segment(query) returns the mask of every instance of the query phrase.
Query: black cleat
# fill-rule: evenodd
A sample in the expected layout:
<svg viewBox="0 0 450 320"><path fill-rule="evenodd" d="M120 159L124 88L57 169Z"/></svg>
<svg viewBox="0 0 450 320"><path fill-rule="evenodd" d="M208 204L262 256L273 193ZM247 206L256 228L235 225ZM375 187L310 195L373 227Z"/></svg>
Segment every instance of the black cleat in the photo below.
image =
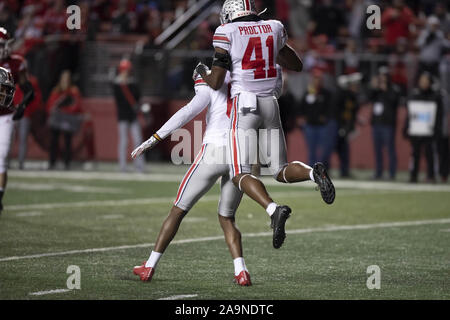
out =
<svg viewBox="0 0 450 320"><path fill-rule="evenodd" d="M335 189L333 184L326 171L325 166L320 162L316 162L313 167L313 174L315 181L320 189L321 195L325 203L330 204L334 203L335 197Z"/></svg>
<svg viewBox="0 0 450 320"><path fill-rule="evenodd" d="M288 206L277 206L276 210L271 217L271 227L273 230L273 247L277 249L281 247L286 237L285 229L285 225L286 221L290 216L291 210Z"/></svg>

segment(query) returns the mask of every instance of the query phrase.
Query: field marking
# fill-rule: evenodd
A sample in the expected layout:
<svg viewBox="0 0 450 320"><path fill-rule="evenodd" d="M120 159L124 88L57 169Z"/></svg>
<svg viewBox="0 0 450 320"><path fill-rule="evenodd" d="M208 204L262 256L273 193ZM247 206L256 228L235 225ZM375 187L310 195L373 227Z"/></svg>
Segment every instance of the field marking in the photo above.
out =
<svg viewBox="0 0 450 320"><path fill-rule="evenodd" d="M12 170L8 172L11 177L30 178L49 178L71 180L88 180L125 181L163 182L180 182L184 174L162 173L163 174L153 173L144 174L136 173L100 172L84 172L82 171L62 172L33 171L22 171ZM369 181L347 180L333 179L333 182L337 188L366 189L367 190L390 190L413 191L436 192L450 192L450 184L427 184L423 183L417 184L413 184L400 182L378 181ZM282 186L308 188L314 185L311 181L292 184L281 184L270 177L264 176L262 179L264 184L272 186Z"/></svg>
<svg viewBox="0 0 450 320"><path fill-rule="evenodd" d="M101 216L101 218L106 219L120 219L125 217L124 215L120 214L111 214L109 215L105 215Z"/></svg>
<svg viewBox="0 0 450 320"><path fill-rule="evenodd" d="M41 291L29 293L29 295L33 295L37 296L51 294L63 293L71 291L70 289L52 289L54 290Z"/></svg>
<svg viewBox="0 0 450 320"><path fill-rule="evenodd" d="M430 220L401 221L395 222L386 222L370 224L350 225L343 225L322 227L288 230L285 232L288 234L300 234L320 232L326 232L341 231L345 230L349 231L354 230L364 230L378 228L400 227L425 225L434 224L445 224L450 223L450 219L434 219ZM154 246L154 243L141 243L143 244L126 245L111 247L84 249L38 254L6 257L0 258L0 262L11 261L47 257L70 255L78 254L102 252L141 248L145 248ZM219 240L224 239L223 234L219 236L215 236L177 240L171 242L171 244L181 244ZM255 237L272 236L272 232L261 232L259 233L248 233L243 235L243 237Z"/></svg>
<svg viewBox="0 0 450 320"><path fill-rule="evenodd" d="M15 215L17 217L28 217L41 216L43 213L40 211L31 211L27 212L20 212Z"/></svg>
<svg viewBox="0 0 450 320"><path fill-rule="evenodd" d="M183 222L194 223L207 221L209 219L202 217L187 217L183 219Z"/></svg>
<svg viewBox="0 0 450 320"><path fill-rule="evenodd" d="M176 295L163 298L156 299L159 300L178 300L182 299L189 298L197 297L199 295L197 294L187 294L183 295Z"/></svg>
<svg viewBox="0 0 450 320"><path fill-rule="evenodd" d="M5 210L13 211L34 210L43 210L67 208L101 207L110 206L120 206L143 205L166 203L169 205L174 201L175 197L159 197L157 198L142 198L113 200L99 200L76 202L46 203L41 203L21 205L13 205L5 206ZM275 198L278 197L282 198L299 197L308 197L317 195L317 196L320 201L320 195L318 191L311 190L310 192L302 191L301 193L292 191L290 192L272 192L271 196ZM369 192L362 190L354 190L352 191L346 191L345 193L339 194L339 197L367 194L392 194L392 191L382 191L378 190L374 192ZM198 202L219 201L219 194L216 195L207 195L202 197ZM404 193L404 191L396 191L399 193Z"/></svg>
<svg viewBox="0 0 450 320"><path fill-rule="evenodd" d="M8 188L11 189L31 191L65 191L79 193L92 193L115 194L120 194L129 193L131 192L123 188L101 187L96 187L85 185L79 185L59 183L34 183L26 182L28 183L16 182L11 182L8 184Z"/></svg>

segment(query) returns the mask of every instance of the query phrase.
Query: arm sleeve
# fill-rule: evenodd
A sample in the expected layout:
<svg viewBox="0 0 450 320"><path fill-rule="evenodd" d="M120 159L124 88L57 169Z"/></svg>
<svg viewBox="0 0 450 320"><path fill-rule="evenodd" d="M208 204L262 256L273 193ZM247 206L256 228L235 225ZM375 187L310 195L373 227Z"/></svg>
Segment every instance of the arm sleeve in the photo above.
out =
<svg viewBox="0 0 450 320"><path fill-rule="evenodd" d="M192 100L186 105L175 113L156 133L162 139L164 139L174 131L182 127L194 118L210 104L210 96L207 85L196 85L196 94Z"/></svg>
<svg viewBox="0 0 450 320"><path fill-rule="evenodd" d="M225 50L229 52L231 47L231 38L228 31L227 30L224 25L222 25L217 28L213 37L213 46L216 48L220 48Z"/></svg>

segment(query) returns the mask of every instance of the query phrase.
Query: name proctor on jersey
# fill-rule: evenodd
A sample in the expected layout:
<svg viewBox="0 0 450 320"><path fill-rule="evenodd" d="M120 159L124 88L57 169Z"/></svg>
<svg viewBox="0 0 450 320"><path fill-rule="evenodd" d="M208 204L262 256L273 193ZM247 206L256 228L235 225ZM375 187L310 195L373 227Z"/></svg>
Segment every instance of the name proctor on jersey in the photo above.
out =
<svg viewBox="0 0 450 320"><path fill-rule="evenodd" d="M272 29L270 25L258 25L256 26L239 26L239 29L240 35L255 35L265 33L273 33Z"/></svg>

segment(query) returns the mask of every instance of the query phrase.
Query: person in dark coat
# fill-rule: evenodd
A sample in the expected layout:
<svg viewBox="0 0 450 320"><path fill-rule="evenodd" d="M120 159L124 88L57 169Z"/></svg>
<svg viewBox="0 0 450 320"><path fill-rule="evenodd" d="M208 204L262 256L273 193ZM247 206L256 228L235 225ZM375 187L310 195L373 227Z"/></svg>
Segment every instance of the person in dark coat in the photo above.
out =
<svg viewBox="0 0 450 320"><path fill-rule="evenodd" d="M353 73L353 74L341 76L338 80L341 80L340 87L337 95L336 104L337 111L336 112L336 117L338 124L338 133L336 149L339 157L340 165L340 171L341 177L346 178L350 176L350 153L349 138L353 131L354 132L357 120L357 116L359 109L359 99L358 95L359 87L359 82L362 77L360 73Z"/></svg>
<svg viewBox="0 0 450 320"><path fill-rule="evenodd" d="M133 146L136 147L142 143L142 130L137 117L139 107L140 91L138 86L130 75L132 67L131 62L126 59L122 59L120 62L117 75L113 82L113 91L117 108L118 128L119 139L118 152L120 171L125 172L127 168L127 162L128 154L127 150L128 146L128 135L130 130L133 140ZM141 173L144 169L144 157L139 157L133 161L137 171Z"/></svg>
<svg viewBox="0 0 450 320"><path fill-rule="evenodd" d="M381 67L378 75L373 78L371 82L371 87L369 91L369 100L373 103L371 123L373 130L373 140L374 146L376 167L374 177L376 179L381 179L383 174L383 150L387 149L389 161L389 173L390 179L394 180L396 175L397 165L397 158L395 144L396 125L397 119L397 113L400 97L400 89L390 81L387 69Z"/></svg>
<svg viewBox="0 0 450 320"><path fill-rule="evenodd" d="M300 103L300 115L304 117L306 122L304 129L305 136L308 148L308 160L311 165L319 161L323 163L328 169L329 163L329 157L335 148L336 134L330 136L330 132L337 132L337 129L331 130L329 125L331 110L331 93L322 86L322 71L316 69L312 71L312 77L305 94ZM331 148L331 152L327 151ZM334 119L331 120L335 123Z"/></svg>

